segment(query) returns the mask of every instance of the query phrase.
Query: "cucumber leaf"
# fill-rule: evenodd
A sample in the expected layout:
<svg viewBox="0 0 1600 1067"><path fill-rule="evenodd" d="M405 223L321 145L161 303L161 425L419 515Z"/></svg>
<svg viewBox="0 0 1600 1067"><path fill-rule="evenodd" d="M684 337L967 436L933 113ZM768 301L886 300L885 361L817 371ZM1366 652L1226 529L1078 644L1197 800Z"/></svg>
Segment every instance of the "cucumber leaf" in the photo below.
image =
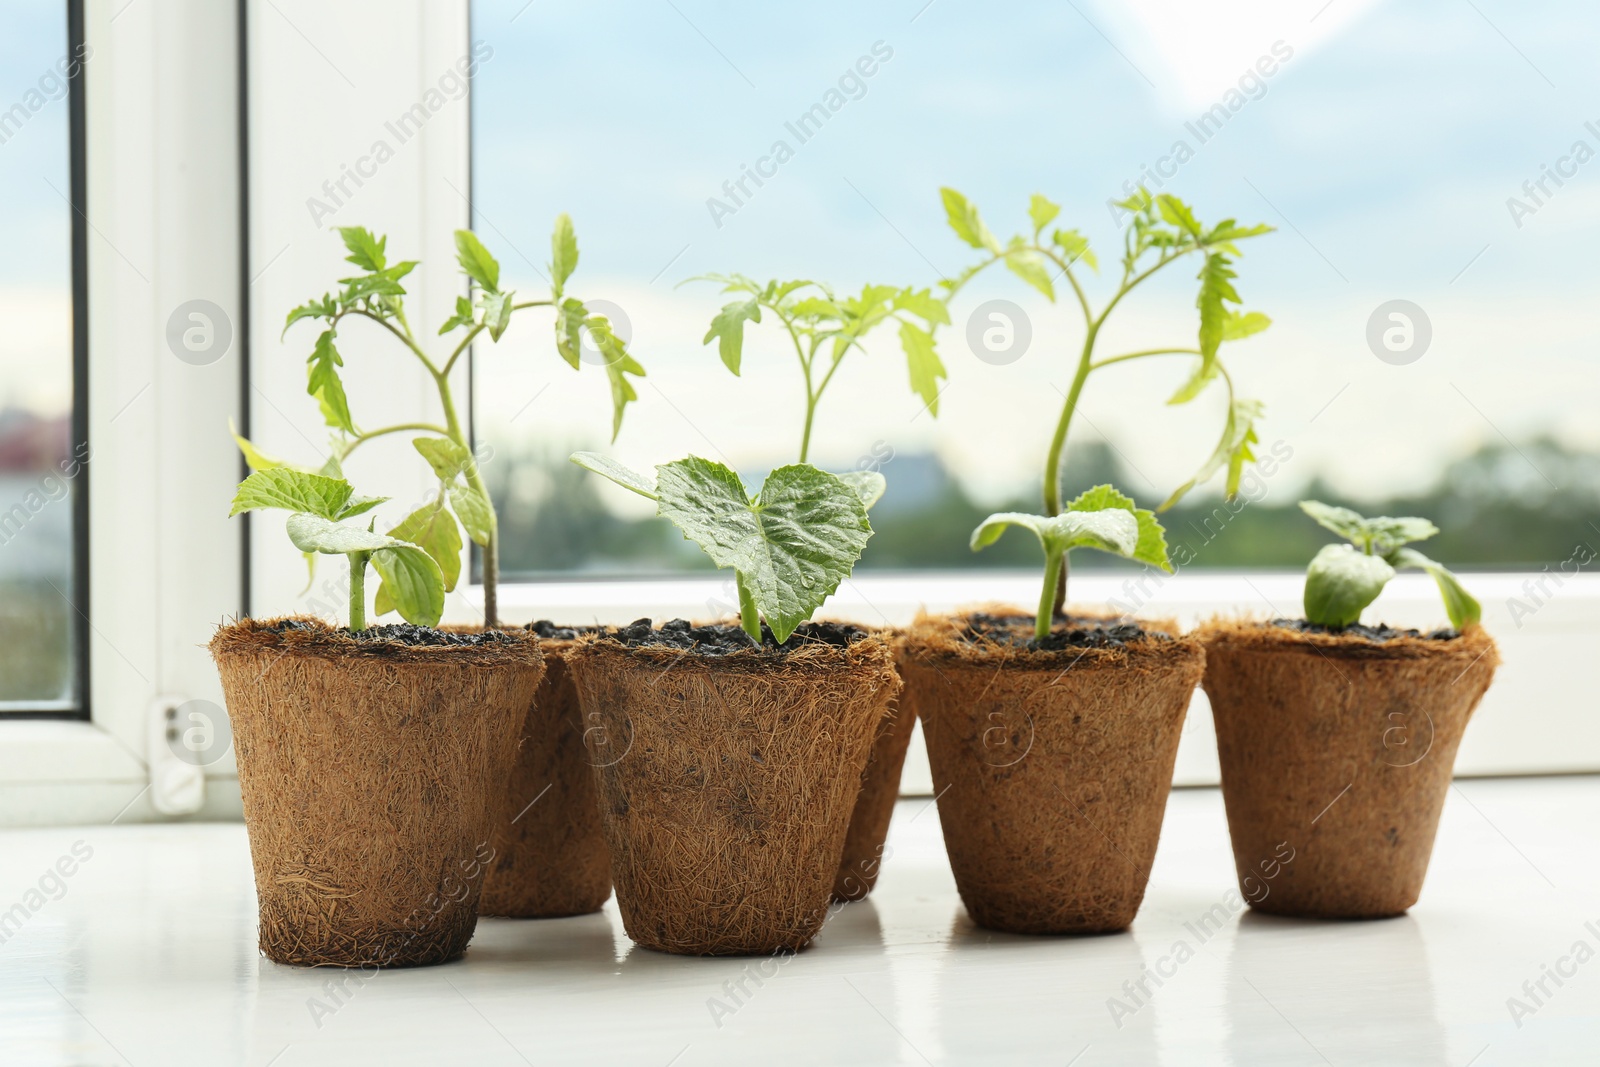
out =
<svg viewBox="0 0 1600 1067"><path fill-rule="evenodd" d="M787 465L771 472L756 499L751 499L737 473L722 464L693 456L656 467L659 511L705 551L718 567L734 569L742 586L781 643L815 612L849 575L872 533L859 491L835 476L806 464Z"/></svg>
<svg viewBox="0 0 1600 1067"><path fill-rule="evenodd" d="M1349 544L1333 544L1322 547L1308 568L1304 594L1304 610L1309 622L1340 629L1358 621L1364 608L1374 601L1395 572L1392 566L1382 558L1364 553Z"/></svg>

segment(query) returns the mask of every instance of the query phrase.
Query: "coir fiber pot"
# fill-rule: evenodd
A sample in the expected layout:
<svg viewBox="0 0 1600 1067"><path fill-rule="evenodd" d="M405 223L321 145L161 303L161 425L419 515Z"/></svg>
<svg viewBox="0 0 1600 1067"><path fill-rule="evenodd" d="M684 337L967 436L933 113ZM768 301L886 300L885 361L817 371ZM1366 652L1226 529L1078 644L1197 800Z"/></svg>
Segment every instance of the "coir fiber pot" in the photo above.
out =
<svg viewBox="0 0 1600 1067"><path fill-rule="evenodd" d="M1380 642L1355 634L1316 633L1256 622L1215 621L1198 631L1207 651L1206 687L1216 725L1224 797L1238 876L1260 878L1259 869L1286 843L1295 858L1282 866L1253 907L1269 913L1318 918L1375 918L1405 913L1420 894L1460 740L1499 663L1495 643L1480 626L1449 639L1401 635Z"/></svg>
<svg viewBox="0 0 1600 1067"><path fill-rule="evenodd" d="M904 642L901 666L923 724L946 846L961 899L974 923L991 929L1022 934L1087 934L1122 930L1131 923L1143 898L1169 795L1176 752L1189 700L1203 673L1204 653L1198 641L1173 636L1171 624L1123 625L1097 618L1060 619L1043 649L1031 648L1033 617L998 611L919 619Z"/></svg>
<svg viewBox="0 0 1600 1067"><path fill-rule="evenodd" d="M478 903L521 727L544 670L535 635L523 632L459 635L408 627L377 627L358 637L314 619L246 620L221 628L209 644L221 676L232 727L259 903L261 951L277 963L354 967L427 965L461 956L477 923Z"/></svg>
<svg viewBox="0 0 1600 1067"><path fill-rule="evenodd" d="M903 684L896 698L890 701L877 727L846 837L840 865L835 878L833 898L836 902L859 900L870 894L876 883L885 855L886 836L898 796L902 773L916 717L912 694ZM898 630L882 635L892 648L898 649L903 635Z"/></svg>
<svg viewBox="0 0 1600 1067"><path fill-rule="evenodd" d="M576 682L597 782L619 907L629 936L644 947L680 954L727 955L799 950L810 942L825 920L845 835L875 730L899 684L885 641L852 628L805 624L781 649L751 645L715 654L692 647L624 643L637 624L612 637L582 641L567 657ZM848 644L823 641L823 633Z"/></svg>
<svg viewBox="0 0 1600 1067"><path fill-rule="evenodd" d="M586 914L599 910L611 894L610 862L601 825L595 782L583 741L584 725L565 657L577 632L537 628L542 637L552 632L570 636L540 641L547 671L523 723L517 759L510 776L509 797L496 844L497 855L486 876L480 908L482 915L524 918L547 918Z"/></svg>

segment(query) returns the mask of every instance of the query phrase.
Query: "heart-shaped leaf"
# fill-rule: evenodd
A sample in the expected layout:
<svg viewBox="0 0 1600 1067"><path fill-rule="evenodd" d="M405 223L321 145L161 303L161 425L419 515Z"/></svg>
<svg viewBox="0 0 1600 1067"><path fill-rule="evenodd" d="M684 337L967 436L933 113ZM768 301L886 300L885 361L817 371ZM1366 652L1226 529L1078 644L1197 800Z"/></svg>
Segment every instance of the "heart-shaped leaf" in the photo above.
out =
<svg viewBox="0 0 1600 1067"><path fill-rule="evenodd" d="M659 511L705 551L718 567L731 568L780 643L815 612L850 574L872 532L858 491L836 476L806 464L783 466L770 473L757 499L751 501L738 474L722 464L693 456L656 467Z"/></svg>

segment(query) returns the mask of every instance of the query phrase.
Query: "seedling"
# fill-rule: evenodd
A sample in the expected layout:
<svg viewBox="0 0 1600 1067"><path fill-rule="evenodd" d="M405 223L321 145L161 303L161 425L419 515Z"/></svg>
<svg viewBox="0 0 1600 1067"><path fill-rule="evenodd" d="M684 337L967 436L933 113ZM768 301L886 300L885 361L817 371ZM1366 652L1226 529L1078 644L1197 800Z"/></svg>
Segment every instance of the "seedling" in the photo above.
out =
<svg viewBox="0 0 1600 1067"><path fill-rule="evenodd" d="M934 416L938 416L939 380L947 376L933 344L935 327L950 322L945 302L928 291L866 284L858 296L839 299L828 285L810 280L770 281L763 285L743 275L704 275L687 281L712 281L723 285L723 294L740 293L742 298L726 304L713 319L702 343L717 341L721 360L734 375L740 375L745 322L761 323L763 309L779 321L790 338L803 373L805 389L805 415L798 462L807 461L816 408L845 356L853 349L863 349L863 338L881 324L895 322L908 363L910 386Z"/></svg>
<svg viewBox="0 0 1600 1067"><path fill-rule="evenodd" d="M1065 277L1084 317L1085 333L1073 377L1044 460L1042 516L1010 513L991 516L972 534L974 551L993 543L1010 525L1025 526L1038 536L1045 553L1045 584L1036 621L1036 638L1047 637L1056 610L1066 602L1067 554L1074 547L1090 547L1171 570L1161 526L1152 513L1136 508L1130 498L1109 486L1094 487L1062 509L1061 463L1074 415L1087 380L1095 370L1146 358L1179 355L1198 360L1188 379L1169 397L1168 404L1187 404L1220 377L1228 390L1227 414L1219 442L1195 476L1174 491L1157 511L1169 509L1187 492L1226 468L1225 491L1230 500L1237 494L1243 464L1253 459L1254 423L1263 410L1260 402L1236 397L1232 378L1220 358L1221 343L1255 335L1271 325L1267 315L1227 307L1240 304L1232 263L1240 254L1235 242L1272 231L1267 225L1240 226L1231 218L1206 228L1182 200L1167 194L1152 197L1145 189L1118 205L1132 215L1123 236L1122 273L1112 297L1096 313L1074 269L1080 261L1098 272L1098 261L1087 237L1075 229L1055 228L1046 239L1045 231L1060 213L1060 206L1036 193L1029 202L1030 229L1000 244L966 196L949 187L941 190L948 223L957 236L986 257L942 284L947 302L982 271L999 262L1054 303L1058 279ZM1171 263L1197 252L1201 257L1198 337L1195 347L1162 347L1095 359L1096 340L1110 315L1129 293Z"/></svg>
<svg viewBox="0 0 1600 1067"><path fill-rule="evenodd" d="M602 357L611 386L614 441L627 404L638 397L628 376L645 374L605 317L594 313L564 290L578 263L578 247L570 217L561 214L553 231L549 298L517 302L514 292L500 288L500 265L470 230L455 232L458 261L471 295L457 296L454 313L438 330L438 336L457 335L453 348L440 360L429 355L407 321L402 280L418 265L416 261L387 262L386 240L360 227L339 227L350 261L363 273L338 281L343 288L292 310L284 331L304 318L323 324L308 361L308 394L316 398L331 432L329 457L314 474L262 454L251 442L234 435L253 473L235 500L234 513L259 507L291 507L291 538L306 554L334 552L351 556L351 629L362 629L357 601L364 573L355 555L366 551L383 580L374 598L375 615L397 609L410 621L428 617L437 623L444 595L459 581L462 531L483 549L484 625L498 626L498 528L494 508L451 392L449 376L475 339L485 333L496 343L504 336L516 312L544 306L555 310L555 349L575 370L582 366L581 342L585 332ZM390 530L382 546L372 539L381 535L347 528L336 537L324 530L314 538L306 515L332 523L356 513L302 506L349 492L341 466L365 442L396 433L419 433L412 443L440 479L437 495ZM339 370L344 361L336 346L342 322L351 317L372 321L395 337L425 368L436 386L443 420L364 428L354 420ZM405 555L399 544L413 545L431 558L442 586L435 609L432 597L418 600L399 583L414 580L385 561ZM268 486L281 492L289 478L255 479L276 472L322 479L318 483L294 483L311 496L271 497Z"/></svg>
<svg viewBox="0 0 1600 1067"><path fill-rule="evenodd" d="M349 481L278 466L252 472L239 486L229 517L260 508L282 508L292 511L286 525L291 542L305 554L345 555L349 562L349 630L365 630L365 574L369 563L378 573L394 607L407 622L427 626L436 625L443 611L446 582L439 563L419 545L399 538L376 533L371 522L366 530L341 521L368 512L390 498L355 495Z"/></svg>
<svg viewBox="0 0 1600 1067"><path fill-rule="evenodd" d="M1434 524L1423 518L1364 517L1352 510L1312 501L1302 501L1299 507L1317 523L1349 541L1324 546L1309 564L1304 594L1304 605L1307 621L1338 630L1358 621L1363 610L1373 602L1399 569L1412 568L1423 570L1435 579L1452 626L1460 630L1481 620L1481 607L1447 568L1405 545L1430 538L1439 532Z"/></svg>

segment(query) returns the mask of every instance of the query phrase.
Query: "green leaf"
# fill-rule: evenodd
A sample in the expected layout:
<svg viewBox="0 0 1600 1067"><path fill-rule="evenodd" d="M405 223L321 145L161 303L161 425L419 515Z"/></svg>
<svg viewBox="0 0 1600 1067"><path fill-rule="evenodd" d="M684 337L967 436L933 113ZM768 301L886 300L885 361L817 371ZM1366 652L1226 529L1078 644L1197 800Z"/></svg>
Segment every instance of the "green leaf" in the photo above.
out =
<svg viewBox="0 0 1600 1067"><path fill-rule="evenodd" d="M353 487L346 481L303 472L285 466L255 471L238 486L229 517L248 511L263 508L279 508L297 512L307 512L330 520L339 515L353 493Z"/></svg>
<svg viewBox="0 0 1600 1067"><path fill-rule="evenodd" d="M1364 544L1366 537L1366 520L1359 514L1351 509L1330 505L1314 500L1307 500L1298 503L1302 511L1323 527L1353 542Z"/></svg>
<svg viewBox="0 0 1600 1067"><path fill-rule="evenodd" d="M1228 309L1222 328L1222 341L1241 340L1266 330L1272 324L1272 320L1265 314L1258 312L1242 313Z"/></svg>
<svg viewBox="0 0 1600 1067"><path fill-rule="evenodd" d="M1202 360L1195 368L1191 375L1177 391L1165 402L1169 405L1181 405L1194 399L1203 392L1208 385L1218 377L1216 361L1209 362Z"/></svg>
<svg viewBox="0 0 1600 1067"><path fill-rule="evenodd" d="M658 500L655 479L636 471L603 454L579 450L568 457L572 463L608 479L622 487L652 500Z"/></svg>
<svg viewBox="0 0 1600 1067"><path fill-rule="evenodd" d="M944 187L940 191L950 227L959 237L973 248L986 249L997 255L1001 253L1000 245L982 220L975 206L971 204L965 196L952 188Z"/></svg>
<svg viewBox="0 0 1600 1067"><path fill-rule="evenodd" d="M950 325L950 319L947 305L945 301L933 295L930 289L917 291L909 287L898 292L894 298L893 304L894 310L903 310L921 318L931 326L939 324Z"/></svg>
<svg viewBox="0 0 1600 1067"><path fill-rule="evenodd" d="M1231 268L1229 259L1222 252L1208 253L1200 274L1201 288L1196 301L1200 314L1198 344L1206 369L1210 368L1216 357L1228 320L1228 313L1224 306L1225 301L1238 304L1240 299L1232 284L1237 275Z"/></svg>
<svg viewBox="0 0 1600 1067"><path fill-rule="evenodd" d="M368 512L392 498L381 496L370 496L352 495L334 517L338 520L342 520Z"/></svg>
<svg viewBox="0 0 1600 1067"><path fill-rule="evenodd" d="M472 324L475 320L474 310L471 302L466 296L458 295L456 299L455 312L439 329L438 334L442 336L459 327Z"/></svg>
<svg viewBox="0 0 1600 1067"><path fill-rule="evenodd" d="M470 230L456 230L455 236L460 268L481 287L490 292L498 292L500 265Z"/></svg>
<svg viewBox="0 0 1600 1067"><path fill-rule="evenodd" d="M1151 510L1138 508L1133 500L1110 485L1098 485L1084 492L1067 505L1067 511L1096 511L1114 508L1124 510L1134 515L1138 528L1138 541L1129 558L1158 567L1170 573L1172 568L1164 535L1164 529Z"/></svg>
<svg viewBox="0 0 1600 1067"><path fill-rule="evenodd" d="M806 464L783 466L770 473L756 501L750 501L739 475L724 465L694 456L658 466L659 512L702 548L719 568L733 568L778 640L785 641L847 578L872 532L858 491L835 476Z"/></svg>
<svg viewBox="0 0 1600 1067"><path fill-rule="evenodd" d="M1210 232L1205 234L1201 243L1211 245L1249 238L1275 232L1275 228L1269 225L1261 224L1245 227L1238 226L1234 219L1225 219L1218 223Z"/></svg>
<svg viewBox="0 0 1600 1067"><path fill-rule="evenodd" d="M572 220L568 214L562 213L557 216L551 241L552 247L551 276L553 292L559 298L566 282L575 270L579 259L579 253Z"/></svg>
<svg viewBox="0 0 1600 1067"><path fill-rule="evenodd" d="M438 565L429 554L415 546L396 541L392 546L373 552L370 562L382 579L382 589L405 620L415 625L436 626L443 612L445 593L444 581Z"/></svg>
<svg viewBox="0 0 1600 1067"><path fill-rule="evenodd" d="M1264 406L1259 400L1236 399L1230 408L1223 432L1213 452L1195 476L1176 489L1157 510L1163 512L1169 509L1194 487L1207 481L1220 470L1227 468L1228 474L1225 491L1230 498L1236 494L1244 462L1255 458L1250 446L1259 440L1254 429L1254 422L1263 414Z"/></svg>
<svg viewBox="0 0 1600 1067"><path fill-rule="evenodd" d="M1450 622L1455 629L1462 630L1468 626L1479 623L1481 619L1481 604L1466 591L1455 575L1437 562L1410 548L1397 548L1385 560L1396 569L1411 567L1420 569L1431 575L1434 579L1443 599Z"/></svg>
<svg viewBox="0 0 1600 1067"><path fill-rule="evenodd" d="M558 306L555 321L556 343L559 354L575 369L581 368L581 333L588 316L585 305L577 299L567 298Z"/></svg>
<svg viewBox="0 0 1600 1067"><path fill-rule="evenodd" d="M471 453L463 446L446 437L419 437L412 440L414 447L430 465L442 482L448 482L467 470L472 463Z"/></svg>
<svg viewBox="0 0 1600 1067"><path fill-rule="evenodd" d="M253 471L258 471L289 466L285 462L264 454L250 441L238 433L231 417L228 422L229 431L249 468Z"/></svg>
<svg viewBox="0 0 1600 1067"><path fill-rule="evenodd" d="M506 330L511 320L514 293L510 292L486 292L481 297L480 304L484 311L484 324L488 331L492 341L497 342Z"/></svg>
<svg viewBox="0 0 1600 1067"><path fill-rule="evenodd" d="M1170 225L1177 227L1191 237L1197 240L1202 236L1202 229L1191 210L1181 199L1169 194L1160 194L1154 199L1161 218Z"/></svg>
<svg viewBox="0 0 1600 1067"><path fill-rule="evenodd" d="M317 398L322 406L327 424L353 434L355 430L344 389L337 370L344 362L334 346L335 332L330 329L323 332L319 337L312 355L308 359L308 394Z"/></svg>
<svg viewBox="0 0 1600 1067"><path fill-rule="evenodd" d="M1386 555L1405 544L1430 538L1439 532L1437 527L1427 519L1411 517L1398 518L1385 516L1366 518L1350 509L1327 505L1317 501L1302 501L1299 507L1321 526L1349 540L1365 552Z"/></svg>
<svg viewBox="0 0 1600 1067"><path fill-rule="evenodd" d="M1010 271L1054 302L1055 298L1054 286L1043 256L1032 250L1020 246L1020 238L1017 238L1005 254L1005 264Z"/></svg>
<svg viewBox="0 0 1600 1067"><path fill-rule="evenodd" d="M733 302L724 306L713 319L701 344L708 344L714 339L718 340L720 358L729 370L736 375L740 374L744 325L746 321L759 323L761 319L761 307L757 297L749 300Z"/></svg>
<svg viewBox="0 0 1600 1067"><path fill-rule="evenodd" d="M604 316L591 315L585 321L585 326L603 356L610 386L613 405L613 441L618 437L627 403L638 400L638 394L626 375L645 376L645 370L626 350L623 340L617 336Z"/></svg>
<svg viewBox="0 0 1600 1067"><path fill-rule="evenodd" d="M1059 205L1038 193L1033 193L1030 200L1029 215L1034 227L1035 238L1041 233L1045 227L1059 215L1061 209Z"/></svg>
<svg viewBox="0 0 1600 1067"><path fill-rule="evenodd" d="M331 318L337 314L337 306L331 295L325 294L321 301L313 300L292 310L288 314L283 330L285 334L288 328L301 319L312 318Z"/></svg>
<svg viewBox="0 0 1600 1067"><path fill-rule="evenodd" d="M1348 544L1333 544L1322 547L1308 568L1304 596L1304 607L1307 621L1339 629L1358 621L1362 610L1376 598L1395 573L1389 563L1379 557L1367 555Z"/></svg>
<svg viewBox="0 0 1600 1067"><path fill-rule="evenodd" d="M336 227L350 254L346 257L347 261L368 272L382 272L386 266L386 237L378 238L362 226Z"/></svg>
<svg viewBox="0 0 1600 1067"><path fill-rule="evenodd" d="M356 526L347 525L317 514L298 512L288 517L286 528L291 541L300 551L334 555L375 551L398 543L393 538Z"/></svg>
<svg viewBox="0 0 1600 1067"><path fill-rule="evenodd" d="M1075 229L1057 229L1052 236L1053 242L1062 248L1068 259L1069 266L1080 259L1088 264L1090 268L1098 272L1098 263L1096 255L1091 249L1089 239Z"/></svg>
<svg viewBox="0 0 1600 1067"><path fill-rule="evenodd" d="M882 474L876 471L848 471L835 476L853 488L860 497L864 508L870 510L881 498L886 490L886 480Z"/></svg>
<svg viewBox="0 0 1600 1067"><path fill-rule="evenodd" d="M1089 547L1126 557L1135 552L1139 537L1138 523L1132 514L1119 508L1096 511L1068 511L1055 516L1046 516L1015 512L996 513L988 517L972 533L969 546L975 551L993 545L1008 528L1016 526L1030 530L1036 535L1048 556L1080 547Z"/></svg>
<svg viewBox="0 0 1600 1067"><path fill-rule="evenodd" d="M406 291L399 281L419 264L415 261L404 261L376 273L339 280L345 287L341 295L343 302L348 305L369 297L397 297L405 295Z"/></svg>
<svg viewBox="0 0 1600 1067"><path fill-rule="evenodd" d="M932 334L908 322L901 322L899 331L902 347L907 358L911 388L923 401L932 416L938 417L939 381L947 377L947 372L935 349L934 338Z"/></svg>
<svg viewBox="0 0 1600 1067"><path fill-rule="evenodd" d="M455 589L460 575L463 543L456 519L440 499L418 509L388 532L391 537L416 545L424 550L438 565L446 592Z"/></svg>
<svg viewBox="0 0 1600 1067"><path fill-rule="evenodd" d="M488 544L496 527L496 519L490 499L470 484L456 483L449 487L448 493L452 508L471 540L483 547Z"/></svg>

